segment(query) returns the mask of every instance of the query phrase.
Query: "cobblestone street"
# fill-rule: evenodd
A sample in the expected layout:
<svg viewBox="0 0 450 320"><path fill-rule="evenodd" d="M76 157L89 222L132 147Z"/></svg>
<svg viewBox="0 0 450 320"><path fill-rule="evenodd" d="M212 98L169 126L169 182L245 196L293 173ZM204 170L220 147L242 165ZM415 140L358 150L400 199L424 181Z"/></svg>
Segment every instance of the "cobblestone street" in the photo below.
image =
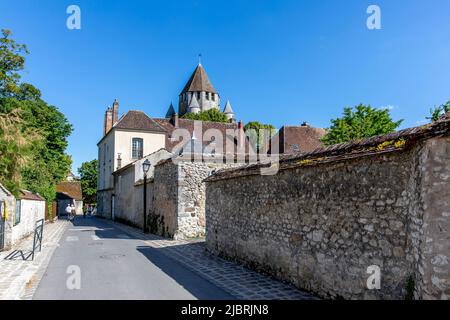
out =
<svg viewBox="0 0 450 320"><path fill-rule="evenodd" d="M145 241L148 246L159 250L176 262L181 264L229 293L238 299L253 300L264 300L268 299L283 300L307 300L316 299L315 297L305 292L300 291L291 285L283 283L261 274L250 270L232 262L227 261L211 254L206 251L203 240L192 241L174 240L169 240L153 235L145 235L136 229L118 223L114 223L115 226Z"/></svg>

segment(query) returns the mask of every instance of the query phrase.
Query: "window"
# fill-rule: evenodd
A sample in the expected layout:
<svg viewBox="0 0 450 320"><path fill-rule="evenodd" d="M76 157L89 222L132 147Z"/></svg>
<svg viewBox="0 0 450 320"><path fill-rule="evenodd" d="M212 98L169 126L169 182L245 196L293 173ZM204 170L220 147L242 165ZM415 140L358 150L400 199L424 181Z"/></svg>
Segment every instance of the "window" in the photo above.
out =
<svg viewBox="0 0 450 320"><path fill-rule="evenodd" d="M197 100L200 100L201 96L201 92L197 92Z"/></svg>
<svg viewBox="0 0 450 320"><path fill-rule="evenodd" d="M14 225L14 226L20 223L21 215L21 202L20 200L16 200L15 214Z"/></svg>
<svg viewBox="0 0 450 320"><path fill-rule="evenodd" d="M206 100L210 100L210 93L208 92L205 93L206 99Z"/></svg>
<svg viewBox="0 0 450 320"><path fill-rule="evenodd" d="M132 141L132 159L141 159L143 156L143 139L141 138L133 138Z"/></svg>
<svg viewBox="0 0 450 320"><path fill-rule="evenodd" d="M212 99L210 100L215 101L215 94L213 93L211 94L212 98L211 96Z"/></svg>

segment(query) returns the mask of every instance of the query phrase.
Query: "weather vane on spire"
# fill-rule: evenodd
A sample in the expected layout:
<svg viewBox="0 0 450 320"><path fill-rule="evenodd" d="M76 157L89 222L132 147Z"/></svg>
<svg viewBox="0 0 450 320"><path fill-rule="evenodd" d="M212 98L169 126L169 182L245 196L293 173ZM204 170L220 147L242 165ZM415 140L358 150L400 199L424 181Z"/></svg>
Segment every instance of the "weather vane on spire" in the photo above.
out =
<svg viewBox="0 0 450 320"><path fill-rule="evenodd" d="M201 65L201 61L202 55L201 52L198 56L198 61L199 65Z"/></svg>

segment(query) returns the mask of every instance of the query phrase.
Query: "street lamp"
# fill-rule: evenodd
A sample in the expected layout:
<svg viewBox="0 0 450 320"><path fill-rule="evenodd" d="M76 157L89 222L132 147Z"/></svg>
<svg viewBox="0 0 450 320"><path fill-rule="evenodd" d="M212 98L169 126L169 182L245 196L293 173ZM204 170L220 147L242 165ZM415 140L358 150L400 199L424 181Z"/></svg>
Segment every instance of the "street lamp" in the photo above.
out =
<svg viewBox="0 0 450 320"><path fill-rule="evenodd" d="M144 184L143 191L144 189L143 198L144 209L143 212L144 216L143 217L143 232L146 233L147 231L146 225L147 223L147 213L146 215L147 207L147 199L146 195L147 191L147 174L150 168L151 164L149 160L147 159L143 162L142 167L143 165L144 179Z"/></svg>

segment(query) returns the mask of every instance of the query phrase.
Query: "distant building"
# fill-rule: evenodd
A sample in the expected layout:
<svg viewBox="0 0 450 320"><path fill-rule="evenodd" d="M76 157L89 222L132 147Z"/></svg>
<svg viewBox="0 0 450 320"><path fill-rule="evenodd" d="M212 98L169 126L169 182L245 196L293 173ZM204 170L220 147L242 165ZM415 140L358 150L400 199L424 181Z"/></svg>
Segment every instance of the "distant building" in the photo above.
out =
<svg viewBox="0 0 450 320"><path fill-rule="evenodd" d="M323 145L320 139L326 134L326 129L318 128L311 127L308 123L304 123L299 126L283 126L274 137L271 144L270 153L291 154L311 152L323 146Z"/></svg>
<svg viewBox="0 0 450 320"><path fill-rule="evenodd" d="M69 181L79 181L80 179L80 177L76 176L71 172L69 172L69 173L66 180Z"/></svg>
<svg viewBox="0 0 450 320"><path fill-rule="evenodd" d="M63 216L67 215L65 210L68 204L74 204L76 209L76 213L80 215L83 214L83 201L82 190L80 181L64 181L57 184L56 188L57 216Z"/></svg>

